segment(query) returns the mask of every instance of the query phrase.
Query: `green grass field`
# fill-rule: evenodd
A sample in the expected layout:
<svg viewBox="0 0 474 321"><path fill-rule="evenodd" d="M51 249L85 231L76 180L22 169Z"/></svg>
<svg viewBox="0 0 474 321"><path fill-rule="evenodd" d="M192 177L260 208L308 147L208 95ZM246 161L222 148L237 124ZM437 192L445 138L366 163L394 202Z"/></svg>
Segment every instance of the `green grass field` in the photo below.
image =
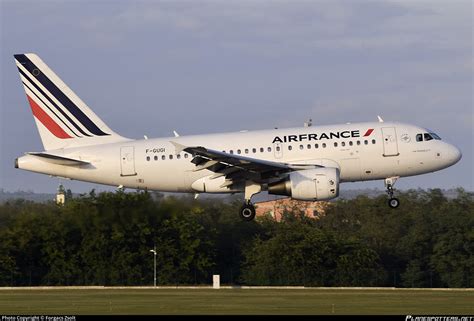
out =
<svg viewBox="0 0 474 321"><path fill-rule="evenodd" d="M395 290L315 289L222 289L218 290L208 289L49 289L45 290L35 289L16 289L14 290L0 290L0 314L60 314L65 315L88 314L333 314L470 314L474 314L474 291Z"/></svg>

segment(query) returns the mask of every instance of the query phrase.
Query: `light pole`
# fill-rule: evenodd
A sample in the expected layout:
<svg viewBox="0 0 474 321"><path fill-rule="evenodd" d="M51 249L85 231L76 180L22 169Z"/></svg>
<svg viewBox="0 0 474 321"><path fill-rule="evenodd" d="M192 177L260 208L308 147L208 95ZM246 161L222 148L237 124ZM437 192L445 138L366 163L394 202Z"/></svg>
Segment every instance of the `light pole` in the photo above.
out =
<svg viewBox="0 0 474 321"><path fill-rule="evenodd" d="M149 250L154 254L154 287L156 287L156 255L157 257L156 245L155 245L153 250Z"/></svg>

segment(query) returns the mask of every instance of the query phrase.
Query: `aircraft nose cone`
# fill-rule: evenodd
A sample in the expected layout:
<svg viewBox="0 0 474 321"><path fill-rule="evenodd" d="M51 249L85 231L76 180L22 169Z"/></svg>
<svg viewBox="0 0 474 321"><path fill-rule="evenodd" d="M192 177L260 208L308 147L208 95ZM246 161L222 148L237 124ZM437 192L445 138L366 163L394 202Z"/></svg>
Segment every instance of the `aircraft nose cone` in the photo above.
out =
<svg viewBox="0 0 474 321"><path fill-rule="evenodd" d="M449 158L452 165L453 165L459 161L462 157L462 153L461 153L460 149L455 146L451 145L450 147L449 154Z"/></svg>

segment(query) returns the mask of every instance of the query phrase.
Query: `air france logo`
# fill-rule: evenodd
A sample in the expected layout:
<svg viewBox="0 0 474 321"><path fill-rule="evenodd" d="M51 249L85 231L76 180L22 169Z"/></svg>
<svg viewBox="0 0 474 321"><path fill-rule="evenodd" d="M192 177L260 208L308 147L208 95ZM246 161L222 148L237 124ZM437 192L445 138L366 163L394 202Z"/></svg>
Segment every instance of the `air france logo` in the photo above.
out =
<svg viewBox="0 0 474 321"><path fill-rule="evenodd" d="M404 134L401 136L401 140L406 143L410 142L411 139L409 135L408 134Z"/></svg>
<svg viewBox="0 0 474 321"><path fill-rule="evenodd" d="M319 134L315 133L307 134L291 135L279 136L275 136L272 143L282 143L297 142L319 140L327 139L354 138L360 137L360 130L355 130L351 131L325 132ZM367 137L371 135L374 130L375 129L369 128L362 137Z"/></svg>

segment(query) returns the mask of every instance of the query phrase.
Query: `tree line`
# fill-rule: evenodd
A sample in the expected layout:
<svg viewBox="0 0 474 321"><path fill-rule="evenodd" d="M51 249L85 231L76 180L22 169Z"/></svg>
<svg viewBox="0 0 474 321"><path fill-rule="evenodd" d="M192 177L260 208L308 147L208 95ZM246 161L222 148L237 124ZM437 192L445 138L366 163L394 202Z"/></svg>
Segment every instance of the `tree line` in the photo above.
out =
<svg viewBox="0 0 474 321"><path fill-rule="evenodd" d="M385 196L371 198L360 196L352 200L337 200L328 206L325 213L316 219L307 217L296 209L288 208L278 223L269 214L252 222L241 222L237 214L242 202L213 199L196 200L188 196L179 197L143 192L126 193L121 191L88 194L68 200L64 206L13 199L0 205L0 286L59 285L153 285L153 254L149 251L157 246L157 285L178 285L211 284L212 274L220 274L222 283L240 285L368 286L425 287L474 287L474 195L459 188L456 198L446 198L439 189L426 190L411 190L397 194L402 204L396 211L387 207Z"/></svg>

